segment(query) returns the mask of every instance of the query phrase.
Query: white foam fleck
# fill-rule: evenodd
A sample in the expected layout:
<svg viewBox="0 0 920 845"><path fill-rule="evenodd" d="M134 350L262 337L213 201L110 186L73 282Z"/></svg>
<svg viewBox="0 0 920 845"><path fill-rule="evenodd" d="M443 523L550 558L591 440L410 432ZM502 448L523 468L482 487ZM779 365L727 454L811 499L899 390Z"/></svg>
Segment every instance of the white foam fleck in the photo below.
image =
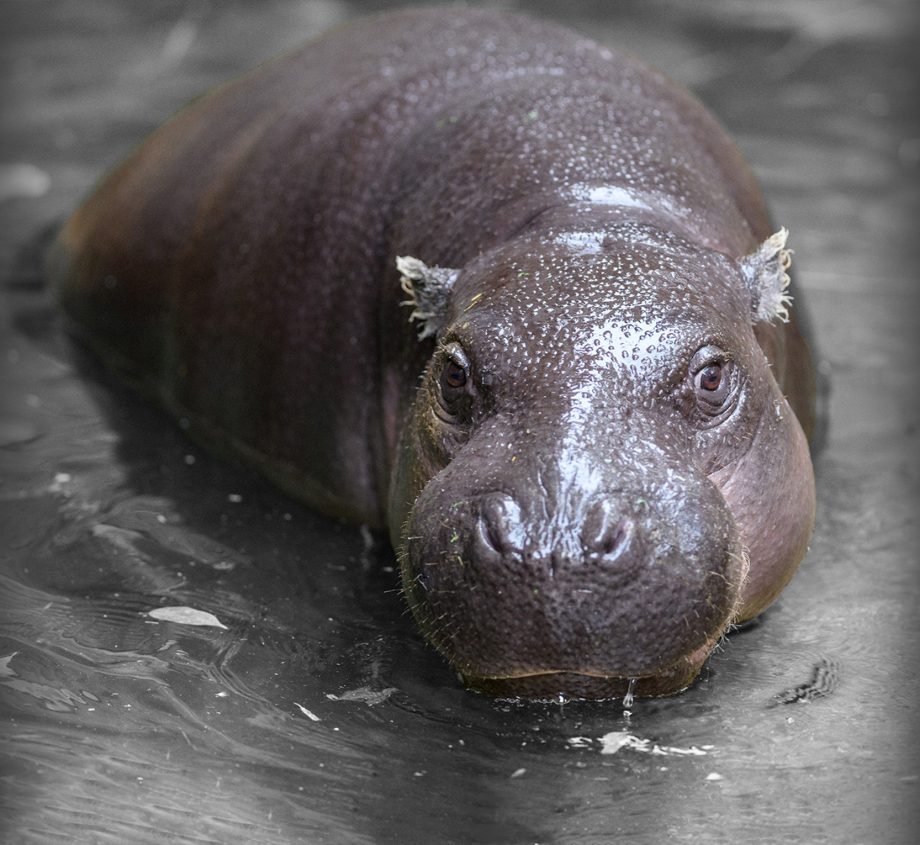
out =
<svg viewBox="0 0 920 845"><path fill-rule="evenodd" d="M26 163L0 164L0 201L22 198L37 198L46 194L51 187L51 178L45 171L32 164Z"/></svg>
<svg viewBox="0 0 920 845"><path fill-rule="evenodd" d="M660 756L706 756L714 749L713 745L681 747L653 743L650 739L637 736L626 731L611 731L595 740L588 737L573 737L566 740L569 746L575 748L592 748L596 743L600 745L600 753L607 755L615 754L625 747L637 752Z"/></svg>
<svg viewBox="0 0 920 845"><path fill-rule="evenodd" d="M294 701L295 706L298 707L301 712L311 720L317 722L321 721L320 717L319 717L311 711L302 705Z"/></svg>
<svg viewBox="0 0 920 845"><path fill-rule="evenodd" d="M220 622L216 616L208 612L185 606L171 606L152 609L147 612L148 617L161 621L165 621L192 626L215 627L227 630L227 626Z"/></svg>

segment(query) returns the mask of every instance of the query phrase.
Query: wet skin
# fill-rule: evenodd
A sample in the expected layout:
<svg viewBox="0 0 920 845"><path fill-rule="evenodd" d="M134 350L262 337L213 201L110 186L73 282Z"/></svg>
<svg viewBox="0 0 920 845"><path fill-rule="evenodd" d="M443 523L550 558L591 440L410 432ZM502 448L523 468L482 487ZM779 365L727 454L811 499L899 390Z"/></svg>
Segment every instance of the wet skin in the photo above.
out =
<svg viewBox="0 0 920 845"><path fill-rule="evenodd" d="M400 559L404 592L423 632L474 688L502 695L621 695L632 677L638 694L669 694L689 685L728 625L755 616L779 594L805 553L813 522L814 488L805 432L813 422L811 362L793 316L784 323L785 254L750 172L713 118L691 96L639 63L552 25L487 11L444 9L397 13L345 28L265 66L190 106L155 134L103 183L65 226L51 264L62 302L80 335L122 373L191 423L193 432L252 461L287 490L327 513L387 527Z"/></svg>

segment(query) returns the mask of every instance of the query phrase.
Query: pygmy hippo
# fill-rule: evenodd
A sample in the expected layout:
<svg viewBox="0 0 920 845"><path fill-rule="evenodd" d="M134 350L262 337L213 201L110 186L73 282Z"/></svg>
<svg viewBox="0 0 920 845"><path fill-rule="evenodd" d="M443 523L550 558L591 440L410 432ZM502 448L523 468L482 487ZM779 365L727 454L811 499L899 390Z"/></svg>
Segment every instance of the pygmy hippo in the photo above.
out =
<svg viewBox="0 0 920 845"><path fill-rule="evenodd" d="M669 694L688 687L727 628L757 615L777 596L803 558L813 525L814 483L806 436L814 422L811 360L790 305L786 230L774 231L752 174L713 117L691 95L635 59L553 24L503 12L445 7L393 13L354 23L262 66L190 105L148 139L100 185L61 231L51 266L61 302L79 333L104 359L190 424L192 432L253 462L283 488L323 512L390 529L406 598L423 633L472 688L503 696L620 696L632 678L636 695Z"/></svg>

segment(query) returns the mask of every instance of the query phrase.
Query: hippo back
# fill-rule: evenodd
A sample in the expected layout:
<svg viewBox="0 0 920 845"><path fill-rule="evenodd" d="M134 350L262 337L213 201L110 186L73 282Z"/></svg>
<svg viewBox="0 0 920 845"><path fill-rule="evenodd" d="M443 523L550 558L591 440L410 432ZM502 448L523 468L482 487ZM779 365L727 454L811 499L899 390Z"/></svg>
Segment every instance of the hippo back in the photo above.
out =
<svg viewBox="0 0 920 845"><path fill-rule="evenodd" d="M154 134L100 185L62 231L51 266L63 305L80 332L105 358L190 423L192 430L255 462L285 488L324 511L381 525L402 415L411 402L432 341L420 344L407 320L394 262L397 254L422 254L430 264L462 266L528 227L584 210L655 222L732 257L744 255L771 232L770 222L751 174L719 126L692 97L640 63L555 25L491 11L450 8L403 12L353 24L281 57L195 102ZM758 327L758 337L783 386L787 345L799 343L794 324ZM795 409L806 422L810 411L803 402Z"/></svg>

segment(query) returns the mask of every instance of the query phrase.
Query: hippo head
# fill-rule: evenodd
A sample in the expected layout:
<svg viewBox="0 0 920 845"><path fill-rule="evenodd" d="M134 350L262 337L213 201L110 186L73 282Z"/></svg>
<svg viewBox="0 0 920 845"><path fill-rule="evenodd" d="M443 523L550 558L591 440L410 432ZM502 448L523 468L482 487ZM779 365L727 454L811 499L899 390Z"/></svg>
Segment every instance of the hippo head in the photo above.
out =
<svg viewBox="0 0 920 845"><path fill-rule="evenodd" d="M455 271L429 267L412 258L398 262L423 332L437 342L403 432L391 490L391 532L400 556L403 590L423 633L473 688L499 695L601 697L621 696L632 678L637 695L677 693L692 681L730 623L756 616L780 591L804 554L813 521L813 483L804 434L775 381L753 327L784 313L784 232L738 260L653 227L633 223L598 232L560 231L520 237Z"/></svg>

